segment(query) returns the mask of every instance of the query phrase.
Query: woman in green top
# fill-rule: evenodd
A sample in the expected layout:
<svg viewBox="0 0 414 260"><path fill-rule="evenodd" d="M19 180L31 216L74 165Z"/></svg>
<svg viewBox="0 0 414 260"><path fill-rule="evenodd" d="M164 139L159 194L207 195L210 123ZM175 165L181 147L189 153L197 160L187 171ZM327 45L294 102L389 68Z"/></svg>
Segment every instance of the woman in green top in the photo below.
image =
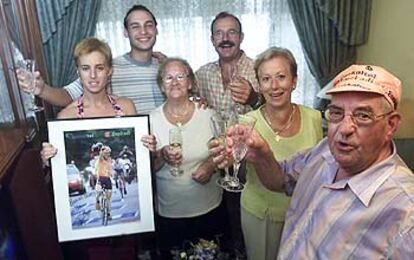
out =
<svg viewBox="0 0 414 260"><path fill-rule="evenodd" d="M282 48L272 47L258 56L254 67L259 83L259 89L265 100L265 104L255 110L247 113L257 119L255 129L267 141L273 152L275 157L279 160L287 159L298 151L312 147L322 139L322 130L321 113L316 110L290 102L292 91L296 88L297 78L297 64L291 52ZM266 189L261 183L252 166L247 163L246 172L247 182L241 196L241 218L248 259L252 260L271 259L276 259L286 211L289 204L289 198L284 193L272 192Z"/></svg>

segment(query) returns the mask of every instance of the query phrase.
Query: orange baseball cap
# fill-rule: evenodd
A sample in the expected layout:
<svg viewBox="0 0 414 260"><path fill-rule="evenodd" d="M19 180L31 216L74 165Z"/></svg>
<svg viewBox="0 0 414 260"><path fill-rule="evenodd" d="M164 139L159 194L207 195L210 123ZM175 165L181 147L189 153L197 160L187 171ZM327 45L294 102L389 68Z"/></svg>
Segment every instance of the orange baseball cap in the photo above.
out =
<svg viewBox="0 0 414 260"><path fill-rule="evenodd" d="M375 93L382 95L391 104L394 109L396 109L401 99L402 89L402 85L400 80L382 67L370 65L352 65L340 73L336 76L333 82L333 87L326 92L326 94L331 94L343 92L349 92L353 91Z"/></svg>

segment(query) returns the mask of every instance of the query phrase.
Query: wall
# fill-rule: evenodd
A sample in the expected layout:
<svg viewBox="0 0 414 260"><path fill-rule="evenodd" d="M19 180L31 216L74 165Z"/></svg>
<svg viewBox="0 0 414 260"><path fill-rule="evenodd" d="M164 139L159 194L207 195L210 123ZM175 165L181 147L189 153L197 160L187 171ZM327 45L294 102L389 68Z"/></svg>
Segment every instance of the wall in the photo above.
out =
<svg viewBox="0 0 414 260"><path fill-rule="evenodd" d="M358 55L357 57L358 63L373 64L379 65L384 67L399 77L403 84L403 97L401 105L401 111L403 115L403 122L396 136L400 138L414 137L414 105L412 105L414 101L414 29L412 29L414 25L414 0L373 0L371 18L369 40L366 44L358 48Z"/></svg>

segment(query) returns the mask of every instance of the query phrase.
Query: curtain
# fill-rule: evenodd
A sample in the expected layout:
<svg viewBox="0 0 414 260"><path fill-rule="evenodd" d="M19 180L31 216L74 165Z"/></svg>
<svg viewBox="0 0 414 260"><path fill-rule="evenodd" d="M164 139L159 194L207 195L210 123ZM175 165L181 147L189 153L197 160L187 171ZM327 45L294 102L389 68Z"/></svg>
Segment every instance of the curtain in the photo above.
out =
<svg viewBox="0 0 414 260"><path fill-rule="evenodd" d="M99 38L106 40L112 49L114 56L122 55L130 50L129 41L123 35L123 18L129 8L136 4L143 4L152 11L157 19L159 32L154 50L160 51L169 56L177 56L187 59L194 70L198 69L201 65L217 60L218 56L214 49L210 39L210 25L216 14L222 11L228 11L240 18L244 34L244 40L241 47L249 57L253 58L271 46L279 46L287 48L293 52L298 64L298 85L292 96L293 102L312 106L319 87L309 70L293 20L286 0L231 0L227 1L217 0L204 1L200 0L178 0L174 1L160 0L144 0L140 1L126 0L121 1L113 0L102 0L102 6L97 25L96 34Z"/></svg>
<svg viewBox="0 0 414 260"><path fill-rule="evenodd" d="M341 41L350 45L361 45L367 42L369 31L369 25L372 2L372 0L345 0L347 1L339 0L316 0L319 7L334 23L336 25L338 33L338 37Z"/></svg>
<svg viewBox="0 0 414 260"><path fill-rule="evenodd" d="M101 0L90 0L86 1L80 0L36 0L36 4L41 32L45 57L51 85L60 87L70 82L76 78L76 74L75 63L73 57L73 50L76 44L81 40L86 37L94 35L96 23L101 4Z"/></svg>
<svg viewBox="0 0 414 260"><path fill-rule="evenodd" d="M338 73L356 61L356 46L366 42L368 35L371 6L371 0L290 0L288 2L297 31L306 55L306 59L312 73L322 87L326 84Z"/></svg>
<svg viewBox="0 0 414 260"><path fill-rule="evenodd" d="M10 123L14 122L14 115L12 110L10 98L8 90L6 81L4 75L2 62L0 62L0 94L1 92L0 99L0 127L3 127L2 123Z"/></svg>

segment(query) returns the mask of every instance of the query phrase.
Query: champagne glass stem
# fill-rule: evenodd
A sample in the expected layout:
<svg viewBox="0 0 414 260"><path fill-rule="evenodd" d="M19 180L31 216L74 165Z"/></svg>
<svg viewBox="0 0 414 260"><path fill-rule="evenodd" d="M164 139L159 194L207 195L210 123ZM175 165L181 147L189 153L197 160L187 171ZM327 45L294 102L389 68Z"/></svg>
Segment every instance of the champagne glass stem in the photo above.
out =
<svg viewBox="0 0 414 260"><path fill-rule="evenodd" d="M242 104L235 102L235 111L238 115L242 115L244 110L244 108Z"/></svg>
<svg viewBox="0 0 414 260"><path fill-rule="evenodd" d="M182 153L182 136L181 129L177 127L169 130L169 140L170 148L174 149L177 153L178 152ZM180 167L180 164L176 163L172 165L171 166L170 171L171 175L176 176L178 176L182 174L183 172Z"/></svg>
<svg viewBox="0 0 414 260"><path fill-rule="evenodd" d="M30 96L32 104L31 108L29 109L34 112L38 112L43 111L44 108L40 106L39 107L36 103L36 97L33 93L32 91L30 94Z"/></svg>
<svg viewBox="0 0 414 260"><path fill-rule="evenodd" d="M227 167L225 167L224 170L225 171L224 180L229 181L231 176L230 177L229 168Z"/></svg>
<svg viewBox="0 0 414 260"><path fill-rule="evenodd" d="M182 171L179 163L173 163L175 164L171 165L170 171L171 175L176 176L178 176L182 174Z"/></svg>
<svg viewBox="0 0 414 260"><path fill-rule="evenodd" d="M228 183L226 190L230 192L240 192L243 190L244 186L240 181L238 178L238 173L241 163L240 161L235 161L233 165L234 173L232 178L231 176L231 180Z"/></svg>
<svg viewBox="0 0 414 260"><path fill-rule="evenodd" d="M242 162L239 162L235 161L233 165L234 172L233 175L234 182L238 184L239 182L238 176L239 170L241 163Z"/></svg>
<svg viewBox="0 0 414 260"><path fill-rule="evenodd" d="M171 168L171 175L176 176L178 176L180 171L180 167L177 165L173 165Z"/></svg>

